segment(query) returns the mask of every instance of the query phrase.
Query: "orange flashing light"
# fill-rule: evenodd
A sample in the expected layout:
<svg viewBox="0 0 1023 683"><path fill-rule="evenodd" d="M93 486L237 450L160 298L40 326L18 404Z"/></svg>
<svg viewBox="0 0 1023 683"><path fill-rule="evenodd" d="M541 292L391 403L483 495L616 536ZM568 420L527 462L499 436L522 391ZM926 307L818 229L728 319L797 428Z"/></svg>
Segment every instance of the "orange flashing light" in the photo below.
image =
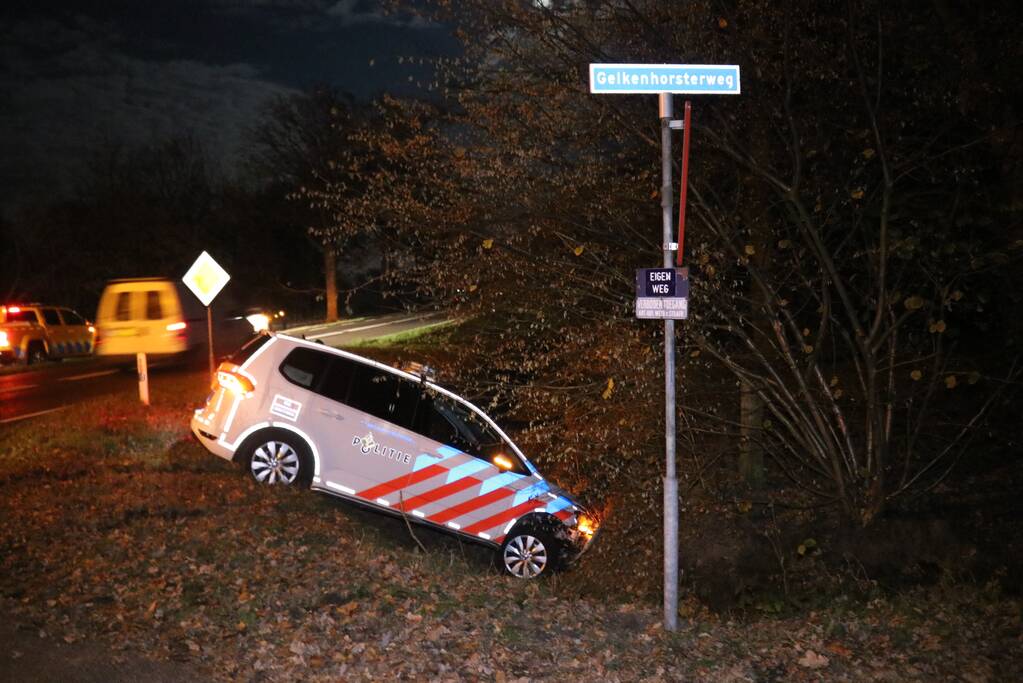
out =
<svg viewBox="0 0 1023 683"><path fill-rule="evenodd" d="M215 384L240 397L246 396L254 391L254 385L250 379L238 373L238 366L226 362L220 364L217 370Z"/></svg>
<svg viewBox="0 0 1023 683"><path fill-rule="evenodd" d="M493 463L501 469L506 470L510 470L514 467L514 463L506 456L502 454L498 454L493 457Z"/></svg>

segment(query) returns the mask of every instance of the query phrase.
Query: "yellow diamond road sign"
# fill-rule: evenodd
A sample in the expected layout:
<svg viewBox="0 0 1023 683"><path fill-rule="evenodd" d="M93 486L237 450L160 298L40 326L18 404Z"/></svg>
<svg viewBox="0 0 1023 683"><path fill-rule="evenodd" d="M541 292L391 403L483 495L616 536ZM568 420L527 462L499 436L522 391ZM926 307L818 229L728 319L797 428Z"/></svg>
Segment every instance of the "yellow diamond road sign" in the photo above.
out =
<svg viewBox="0 0 1023 683"><path fill-rule="evenodd" d="M212 301L219 293L229 280L231 276L204 250L190 268L183 278L184 284L197 296L204 306L209 306Z"/></svg>

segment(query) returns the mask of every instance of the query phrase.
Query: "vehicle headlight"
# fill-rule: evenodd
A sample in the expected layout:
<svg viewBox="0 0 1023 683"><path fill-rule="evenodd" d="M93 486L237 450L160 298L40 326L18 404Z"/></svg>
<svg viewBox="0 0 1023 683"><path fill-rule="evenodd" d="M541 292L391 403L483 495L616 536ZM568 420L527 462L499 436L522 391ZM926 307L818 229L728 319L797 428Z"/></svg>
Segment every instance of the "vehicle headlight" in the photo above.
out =
<svg viewBox="0 0 1023 683"><path fill-rule="evenodd" d="M578 515L577 529L578 531L588 537L592 537L596 530L597 526L596 521L591 517L584 514Z"/></svg>
<svg viewBox="0 0 1023 683"><path fill-rule="evenodd" d="M270 322L270 317L263 313L257 313L246 316L246 320L251 324L255 333L268 330Z"/></svg>

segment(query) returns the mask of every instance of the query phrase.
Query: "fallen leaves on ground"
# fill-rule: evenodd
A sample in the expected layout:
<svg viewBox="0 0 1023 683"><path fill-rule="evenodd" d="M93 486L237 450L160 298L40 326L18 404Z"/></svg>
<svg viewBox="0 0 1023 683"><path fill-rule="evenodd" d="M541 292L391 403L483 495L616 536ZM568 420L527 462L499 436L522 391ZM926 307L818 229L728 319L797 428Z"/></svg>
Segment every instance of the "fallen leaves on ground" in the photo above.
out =
<svg viewBox="0 0 1023 683"><path fill-rule="evenodd" d="M677 633L663 632L660 605L622 601L615 591L629 576L607 576L608 599L599 601L573 596L571 571L537 584L502 577L491 565L489 551L425 530L416 532L429 550L422 554L400 520L373 515L312 492L258 487L235 466L211 456L187 434L185 405L156 405L147 413L129 403L107 407L125 420L86 412L64 416L62 440L25 459L24 444L37 441L26 431L0 454L0 591L4 615L48 638L89 642L158 659L192 661L222 680L488 680L509 682L552 679L624 681L657 680L973 680L1020 679L1020 603L974 587L960 586L861 604L839 601L824 609L794 616L732 619L690 605ZM41 420L18 428L46 433L56 424ZM101 432L106 440L101 452L94 446Z"/></svg>

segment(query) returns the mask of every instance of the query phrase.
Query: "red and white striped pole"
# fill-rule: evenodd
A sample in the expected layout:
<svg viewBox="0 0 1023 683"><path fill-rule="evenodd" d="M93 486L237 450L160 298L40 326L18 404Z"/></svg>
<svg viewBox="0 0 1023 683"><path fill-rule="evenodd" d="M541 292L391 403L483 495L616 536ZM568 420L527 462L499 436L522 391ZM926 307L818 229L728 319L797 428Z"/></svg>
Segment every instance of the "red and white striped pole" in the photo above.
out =
<svg viewBox="0 0 1023 683"><path fill-rule="evenodd" d="M687 100L684 107L683 138L679 218L679 225L677 242L676 265L681 267L683 263L684 240L685 234L685 218L686 214L689 161L691 109L691 102Z"/></svg>

